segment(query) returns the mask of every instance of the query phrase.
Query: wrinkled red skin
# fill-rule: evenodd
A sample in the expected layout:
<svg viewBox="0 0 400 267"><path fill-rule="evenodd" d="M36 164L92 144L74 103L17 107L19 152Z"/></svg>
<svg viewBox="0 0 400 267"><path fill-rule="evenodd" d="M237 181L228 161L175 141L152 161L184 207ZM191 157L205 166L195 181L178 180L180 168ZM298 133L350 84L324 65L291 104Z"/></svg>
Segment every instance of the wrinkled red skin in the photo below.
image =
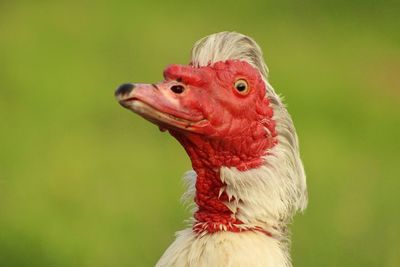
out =
<svg viewBox="0 0 400 267"><path fill-rule="evenodd" d="M234 61L218 62L211 66L198 68L194 68L190 66L171 65L163 72L167 82L171 80L179 80L188 87L179 99L181 107L186 110L190 110L194 114L200 114L209 121L209 125L201 130L201 135L183 131L170 131L182 144L188 151L190 157L193 152L188 148L194 145L193 149L199 153L202 151L206 153L200 157L205 159L207 167L237 167L240 171L256 167L262 163L261 156L265 154L267 149L272 147L276 141L275 123L272 119L273 111L266 96L265 85L256 69L246 62ZM242 95L234 89L234 82L239 79L245 79L251 88L247 95ZM272 136L268 136L264 128L268 128Z"/></svg>
<svg viewBox="0 0 400 267"><path fill-rule="evenodd" d="M208 123L204 126L188 131L160 123L165 128L183 145L191 160L193 168L197 174L195 203L199 206L195 216L196 222L193 230L199 233L204 231L212 233L220 230L220 224L224 225L228 231L239 232L239 228L232 224L242 224L228 208L224 203L228 201L228 197L225 192L219 197L220 190L224 185L220 178L220 166L235 167L241 171L259 167L263 164L263 157L277 142L273 111L266 96L266 88L259 71L246 62L238 61L226 61L203 67L198 67L179 65L169 65L164 72L165 81L156 85L162 90L175 84L183 85L185 89L184 93L173 95L177 100L179 107L175 107L169 103L153 101L152 105L171 114L185 118L192 117L197 119L204 118ZM244 79L248 82L250 89L247 95L241 95L234 87L234 83L239 79ZM148 92L143 94L148 102L161 97L152 95Z"/></svg>
<svg viewBox="0 0 400 267"><path fill-rule="evenodd" d="M219 197L220 188L224 185L219 177L219 171L221 166L235 167L241 171L259 167L263 162L262 158L276 143L275 123L272 119L273 111L266 96L266 88L258 71L246 62L229 61L216 63L212 66L197 68L174 65L168 67L164 73L166 80L180 80L190 86L190 90L186 96L182 97L181 104L202 114L210 122L210 126L204 133L200 134L171 130L170 132L184 147L191 159L193 167L197 174L195 203L199 206L195 216L197 222L206 223L193 229L197 232L213 232L220 231L220 224L224 225L230 231L237 232L241 230L233 225L242 223L236 218L224 203L229 200L225 192ZM243 96L234 89L234 82L239 79L245 79L250 87L249 93ZM267 135L266 127L272 135Z"/></svg>

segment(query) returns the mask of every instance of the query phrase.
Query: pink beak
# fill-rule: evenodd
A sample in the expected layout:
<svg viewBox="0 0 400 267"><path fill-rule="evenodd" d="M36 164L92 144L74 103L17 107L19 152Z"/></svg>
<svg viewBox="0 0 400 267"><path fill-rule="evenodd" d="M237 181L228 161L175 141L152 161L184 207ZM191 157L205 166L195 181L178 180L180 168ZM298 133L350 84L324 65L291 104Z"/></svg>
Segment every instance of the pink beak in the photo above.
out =
<svg viewBox="0 0 400 267"><path fill-rule="evenodd" d="M176 81L165 81L158 84L134 84L130 83L122 84L115 92L116 99L124 107L131 110L141 116L162 128L170 129L171 128L194 132L201 132L201 129L207 125L207 120L200 114L183 107L180 100L184 97L186 87L178 82Z"/></svg>

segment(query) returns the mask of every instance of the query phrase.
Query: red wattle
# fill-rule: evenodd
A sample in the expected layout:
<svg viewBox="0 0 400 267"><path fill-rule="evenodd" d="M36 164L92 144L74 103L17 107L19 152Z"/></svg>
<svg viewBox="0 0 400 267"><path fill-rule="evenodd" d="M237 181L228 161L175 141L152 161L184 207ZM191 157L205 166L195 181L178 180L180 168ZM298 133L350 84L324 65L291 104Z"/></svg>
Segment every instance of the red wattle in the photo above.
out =
<svg viewBox="0 0 400 267"><path fill-rule="evenodd" d="M218 62L209 66L194 68L193 66L171 65L163 72L167 81L176 80L185 84L188 88L185 94L180 97L180 105L187 110L203 114L208 126L197 133L172 129L168 131L183 145L191 160L193 169L197 173L195 202L199 209L194 213L195 222L193 228L195 233L225 231L238 232L245 230L260 231L270 236L270 233L260 228L246 228L243 224L227 206L226 203L235 199L229 199L226 193L220 190L226 186L220 179L220 167L229 167L244 171L260 167L264 163L263 158L277 142L275 124L273 117L273 111L266 94L265 84L258 70L246 62L230 60L223 62ZM249 88L248 94L241 94L235 91L234 83L239 79L245 79Z"/></svg>

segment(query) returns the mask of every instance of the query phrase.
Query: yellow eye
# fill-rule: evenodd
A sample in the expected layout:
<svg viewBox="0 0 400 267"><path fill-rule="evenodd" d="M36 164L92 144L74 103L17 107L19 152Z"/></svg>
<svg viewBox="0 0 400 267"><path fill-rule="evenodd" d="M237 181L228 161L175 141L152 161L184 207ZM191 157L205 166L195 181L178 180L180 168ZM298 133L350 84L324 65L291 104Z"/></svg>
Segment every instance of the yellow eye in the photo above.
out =
<svg viewBox="0 0 400 267"><path fill-rule="evenodd" d="M235 82L234 86L237 92L243 95L246 95L249 91L249 87L247 81L243 79L240 79Z"/></svg>

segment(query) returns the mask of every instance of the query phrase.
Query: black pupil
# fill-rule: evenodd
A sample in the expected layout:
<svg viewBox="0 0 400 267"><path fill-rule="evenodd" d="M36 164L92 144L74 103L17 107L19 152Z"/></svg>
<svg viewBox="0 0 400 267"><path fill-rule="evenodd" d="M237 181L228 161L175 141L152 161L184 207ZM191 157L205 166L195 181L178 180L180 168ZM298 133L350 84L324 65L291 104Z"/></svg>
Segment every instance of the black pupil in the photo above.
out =
<svg viewBox="0 0 400 267"><path fill-rule="evenodd" d="M241 92L245 91L247 87L246 84L242 83L240 83L236 85L236 89Z"/></svg>

